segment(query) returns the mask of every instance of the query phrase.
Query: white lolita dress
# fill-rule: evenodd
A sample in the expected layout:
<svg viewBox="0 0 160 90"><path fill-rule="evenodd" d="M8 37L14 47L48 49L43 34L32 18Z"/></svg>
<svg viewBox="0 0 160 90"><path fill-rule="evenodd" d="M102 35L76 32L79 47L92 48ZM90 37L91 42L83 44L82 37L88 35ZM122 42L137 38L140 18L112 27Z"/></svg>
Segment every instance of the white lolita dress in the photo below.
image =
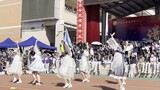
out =
<svg viewBox="0 0 160 90"><path fill-rule="evenodd" d="M34 51L35 51L35 55L34 56L35 60L33 61L29 67L30 70L33 71L41 72L45 72L46 70L42 61L41 52L39 51L37 46L35 46Z"/></svg>
<svg viewBox="0 0 160 90"><path fill-rule="evenodd" d="M9 69L9 72L7 73L12 74L23 74L22 67L22 58L21 58L19 50L17 50L19 49L15 50L15 54L16 53L14 57L11 65Z"/></svg>

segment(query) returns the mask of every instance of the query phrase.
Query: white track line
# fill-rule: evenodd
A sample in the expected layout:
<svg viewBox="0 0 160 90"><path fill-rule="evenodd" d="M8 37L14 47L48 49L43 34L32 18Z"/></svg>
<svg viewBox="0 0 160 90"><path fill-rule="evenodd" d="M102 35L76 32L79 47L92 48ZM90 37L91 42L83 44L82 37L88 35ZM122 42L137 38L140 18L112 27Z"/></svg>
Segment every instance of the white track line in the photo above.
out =
<svg viewBox="0 0 160 90"><path fill-rule="evenodd" d="M20 89L20 90L38 90L38 89L24 88L24 87L19 87L17 89ZM8 85L0 85L0 87L5 87L10 89L12 86L8 86ZM13 86L14 87L14 86ZM15 88L16 88L16 87Z"/></svg>

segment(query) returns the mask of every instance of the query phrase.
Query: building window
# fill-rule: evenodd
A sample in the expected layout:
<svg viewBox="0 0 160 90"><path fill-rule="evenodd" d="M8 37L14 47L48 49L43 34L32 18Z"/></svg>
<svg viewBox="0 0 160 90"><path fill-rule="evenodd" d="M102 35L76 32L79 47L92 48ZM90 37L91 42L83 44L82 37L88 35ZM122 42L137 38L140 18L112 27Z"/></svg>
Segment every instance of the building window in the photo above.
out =
<svg viewBox="0 0 160 90"><path fill-rule="evenodd" d="M73 6L65 5L65 10L70 11L68 12L76 13L77 11L77 9L72 7Z"/></svg>
<svg viewBox="0 0 160 90"><path fill-rule="evenodd" d="M72 11L72 7L67 5L65 5L65 9L68 11Z"/></svg>
<svg viewBox="0 0 160 90"><path fill-rule="evenodd" d="M77 13L77 8L74 8L73 12L74 10L74 13Z"/></svg>

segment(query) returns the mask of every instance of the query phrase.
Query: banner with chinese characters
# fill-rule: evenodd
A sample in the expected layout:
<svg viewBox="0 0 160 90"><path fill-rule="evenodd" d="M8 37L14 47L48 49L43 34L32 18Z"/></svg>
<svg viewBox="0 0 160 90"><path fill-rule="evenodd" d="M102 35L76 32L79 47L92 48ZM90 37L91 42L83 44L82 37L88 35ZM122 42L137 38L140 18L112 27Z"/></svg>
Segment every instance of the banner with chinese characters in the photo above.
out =
<svg viewBox="0 0 160 90"><path fill-rule="evenodd" d="M85 42L86 40L86 13L83 0L77 0L77 26L76 39L77 42L82 42L80 41Z"/></svg>
<svg viewBox="0 0 160 90"><path fill-rule="evenodd" d="M123 40L137 41L150 40L154 40L156 41L160 39L160 16L144 16L142 17L137 17L129 18L115 19L109 20L109 33L111 33L115 32L115 38L117 38Z"/></svg>

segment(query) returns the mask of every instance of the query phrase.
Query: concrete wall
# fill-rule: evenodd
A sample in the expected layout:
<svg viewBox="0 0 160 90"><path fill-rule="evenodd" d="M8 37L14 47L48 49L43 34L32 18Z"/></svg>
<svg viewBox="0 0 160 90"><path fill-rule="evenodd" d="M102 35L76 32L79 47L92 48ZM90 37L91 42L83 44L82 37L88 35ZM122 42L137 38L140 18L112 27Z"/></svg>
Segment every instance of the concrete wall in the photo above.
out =
<svg viewBox="0 0 160 90"><path fill-rule="evenodd" d="M22 20L27 20L38 19L43 18L54 17L54 6L55 0L23 0L22 13Z"/></svg>
<svg viewBox="0 0 160 90"><path fill-rule="evenodd" d="M38 40L43 42L44 43L48 45L50 45L49 39L47 38L46 34L46 30L45 29L41 30L43 29L36 29L34 30L28 30L22 31L22 41L23 41L31 37L32 36L33 36L38 39Z"/></svg>
<svg viewBox="0 0 160 90"><path fill-rule="evenodd" d="M0 36L0 41L2 41L7 38L9 37L10 38L14 40L14 41L18 41L20 40L21 32L21 14L22 0L3 0L5 1L1 1L0 4L0 33L1 31Z"/></svg>
<svg viewBox="0 0 160 90"><path fill-rule="evenodd" d="M77 25L77 15L76 14L65 10L64 12L63 19L65 22L70 24Z"/></svg>
<svg viewBox="0 0 160 90"><path fill-rule="evenodd" d="M57 47L59 52L59 46L64 37L64 28L65 24L63 23L66 23L76 25L77 21L76 14L68 11L65 11L65 0L55 0L54 11L54 18L46 18L48 17L41 19L41 18L33 20L23 20L22 27L23 25L22 30L22 41L27 39L32 36L34 36L39 40L49 45L51 44ZM42 28L45 28L45 30L42 30ZM42 27L42 25L43 23L44 27ZM31 29L33 27L36 29ZM68 30L69 32L69 29Z"/></svg>

